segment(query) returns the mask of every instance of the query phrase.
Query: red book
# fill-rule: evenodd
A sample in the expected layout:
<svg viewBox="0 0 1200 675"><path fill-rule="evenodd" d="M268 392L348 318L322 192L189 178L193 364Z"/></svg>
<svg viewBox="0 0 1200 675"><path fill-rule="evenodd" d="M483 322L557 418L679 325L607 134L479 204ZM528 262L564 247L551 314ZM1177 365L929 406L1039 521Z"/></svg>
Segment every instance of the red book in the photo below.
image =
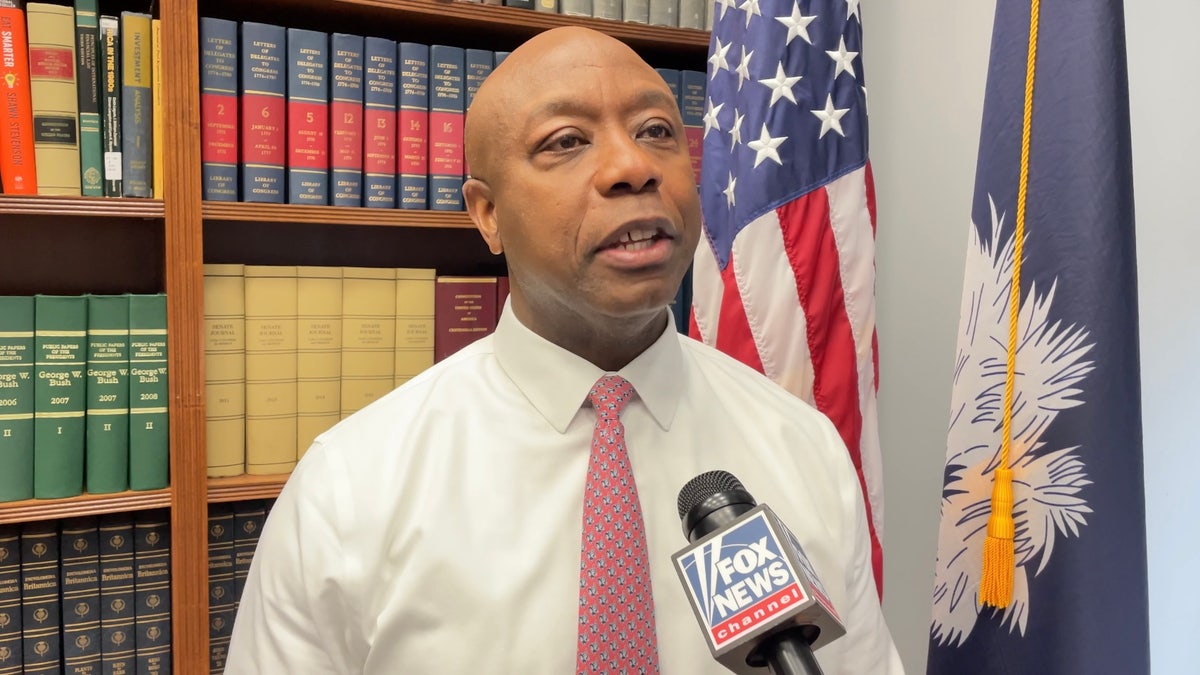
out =
<svg viewBox="0 0 1200 675"><path fill-rule="evenodd" d="M497 323L497 277L462 277L440 276L436 278L435 295L435 320L434 359L437 363L473 342L492 333Z"/></svg>
<svg viewBox="0 0 1200 675"><path fill-rule="evenodd" d="M33 110L30 91L29 65L24 11L16 7L0 6L0 112L0 177L4 194L37 194L37 184L33 132Z"/></svg>

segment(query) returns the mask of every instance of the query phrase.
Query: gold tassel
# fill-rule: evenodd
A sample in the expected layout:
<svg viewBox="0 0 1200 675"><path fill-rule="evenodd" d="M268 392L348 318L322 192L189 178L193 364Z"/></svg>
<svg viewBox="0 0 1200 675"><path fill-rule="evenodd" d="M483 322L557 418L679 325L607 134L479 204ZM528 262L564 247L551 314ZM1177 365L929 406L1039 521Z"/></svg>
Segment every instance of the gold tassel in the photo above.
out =
<svg viewBox="0 0 1200 675"><path fill-rule="evenodd" d="M983 553L983 569L980 590L980 604L1004 609L1011 603L1015 565L1014 544L1015 527L1012 515L1013 507L1012 469L999 468L994 471L994 482L991 500L991 514L988 521L986 538Z"/></svg>

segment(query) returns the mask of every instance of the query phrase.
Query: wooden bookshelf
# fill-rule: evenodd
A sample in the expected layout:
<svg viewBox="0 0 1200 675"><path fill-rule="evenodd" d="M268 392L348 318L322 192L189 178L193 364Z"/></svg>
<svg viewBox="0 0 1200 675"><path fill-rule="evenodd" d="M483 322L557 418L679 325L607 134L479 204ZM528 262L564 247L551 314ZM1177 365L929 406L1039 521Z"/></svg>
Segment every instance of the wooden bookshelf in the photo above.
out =
<svg viewBox="0 0 1200 675"><path fill-rule="evenodd" d="M354 207L314 206L229 202L203 202L203 214L205 219L211 221L332 224L403 227L466 229L476 229L465 211L422 211L398 209L378 209Z"/></svg>
<svg viewBox="0 0 1200 675"><path fill-rule="evenodd" d="M246 475L222 478L209 478L208 483L208 503L230 502L253 499L276 498L290 474L275 474L273 475Z"/></svg>
<svg viewBox="0 0 1200 675"><path fill-rule="evenodd" d="M167 507L171 505L171 488L146 491L127 491L109 494L86 494L74 497L61 499L34 499L0 503L0 524L4 524L121 512Z"/></svg>
<svg viewBox="0 0 1200 675"><path fill-rule="evenodd" d="M0 214L27 216L41 216L52 217L75 216L124 218L162 218L165 214L164 202L160 200L126 198L78 197L10 195L0 194Z"/></svg>

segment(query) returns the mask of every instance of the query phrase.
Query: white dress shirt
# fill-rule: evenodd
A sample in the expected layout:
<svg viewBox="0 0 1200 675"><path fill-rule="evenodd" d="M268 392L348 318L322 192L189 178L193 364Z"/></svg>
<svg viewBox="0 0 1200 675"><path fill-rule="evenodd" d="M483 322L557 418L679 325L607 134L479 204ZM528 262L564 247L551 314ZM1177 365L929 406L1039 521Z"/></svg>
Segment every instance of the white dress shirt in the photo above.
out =
<svg viewBox="0 0 1200 675"><path fill-rule="evenodd" d="M582 496L595 417L586 394L604 371L532 333L506 308L493 335L474 343L322 434L300 462L268 516L241 600L225 671L227 675L323 673L385 675L433 673L567 675L575 670ZM728 674L712 657L672 564L671 556L687 544L675 506L679 488L699 473L719 468L736 475L759 502L768 504L795 533L846 625L848 635L816 652L825 674L884 675L903 672L882 614L871 572L865 512L854 469L833 425L808 405L726 355L677 333L671 323L649 349L619 372L638 392L621 415L645 518L662 674Z"/></svg>

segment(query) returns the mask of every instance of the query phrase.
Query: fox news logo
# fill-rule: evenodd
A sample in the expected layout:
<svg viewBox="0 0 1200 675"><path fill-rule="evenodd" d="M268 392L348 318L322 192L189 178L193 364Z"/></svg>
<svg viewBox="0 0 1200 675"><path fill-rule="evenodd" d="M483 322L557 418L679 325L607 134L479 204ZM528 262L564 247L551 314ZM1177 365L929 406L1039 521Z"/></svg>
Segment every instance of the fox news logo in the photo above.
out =
<svg viewBox="0 0 1200 675"><path fill-rule="evenodd" d="M777 615L808 599L789 560L782 553L778 537L769 525L764 514L760 511L679 558L678 564L685 578L695 606L704 621L714 648L720 649L738 637L766 624Z"/></svg>

